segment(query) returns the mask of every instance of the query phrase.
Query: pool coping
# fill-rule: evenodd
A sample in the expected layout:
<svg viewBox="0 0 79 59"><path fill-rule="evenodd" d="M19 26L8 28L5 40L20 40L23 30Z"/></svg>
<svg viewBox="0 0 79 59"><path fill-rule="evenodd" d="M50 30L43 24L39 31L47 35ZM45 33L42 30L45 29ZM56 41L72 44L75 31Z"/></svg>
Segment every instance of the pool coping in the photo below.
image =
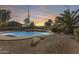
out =
<svg viewBox="0 0 79 59"><path fill-rule="evenodd" d="M0 40L4 40L5 41L6 40L7 41L20 40L27 39L31 39L36 37L39 38L43 37L47 37L55 35L55 33L51 33L47 35L34 36L30 36L26 37L27 36L17 37L16 36L14 37L4 35L0 35ZM4 33L4 32L3 31L3 33ZM48 31L48 33L49 33L49 32Z"/></svg>

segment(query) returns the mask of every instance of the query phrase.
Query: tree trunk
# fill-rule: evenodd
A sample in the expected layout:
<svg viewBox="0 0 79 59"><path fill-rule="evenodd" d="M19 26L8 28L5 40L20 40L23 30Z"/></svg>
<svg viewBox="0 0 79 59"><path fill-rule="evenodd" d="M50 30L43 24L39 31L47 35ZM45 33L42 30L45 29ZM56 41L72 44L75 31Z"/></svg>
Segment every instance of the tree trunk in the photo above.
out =
<svg viewBox="0 0 79 59"><path fill-rule="evenodd" d="M69 26L65 28L65 33L69 34L73 34L73 27Z"/></svg>

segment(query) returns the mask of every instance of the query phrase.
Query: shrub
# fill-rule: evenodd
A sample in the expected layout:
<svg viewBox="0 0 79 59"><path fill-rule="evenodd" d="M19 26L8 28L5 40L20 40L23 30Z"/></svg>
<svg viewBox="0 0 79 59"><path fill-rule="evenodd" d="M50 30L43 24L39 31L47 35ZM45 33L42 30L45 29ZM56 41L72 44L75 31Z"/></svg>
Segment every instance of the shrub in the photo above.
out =
<svg viewBox="0 0 79 59"><path fill-rule="evenodd" d="M7 23L0 21L0 27L4 27L7 26Z"/></svg>
<svg viewBox="0 0 79 59"><path fill-rule="evenodd" d="M75 29L74 32L74 36L78 43L79 41L79 29Z"/></svg>
<svg viewBox="0 0 79 59"><path fill-rule="evenodd" d="M35 28L35 26L34 22L31 22L30 24L30 28L33 29Z"/></svg>

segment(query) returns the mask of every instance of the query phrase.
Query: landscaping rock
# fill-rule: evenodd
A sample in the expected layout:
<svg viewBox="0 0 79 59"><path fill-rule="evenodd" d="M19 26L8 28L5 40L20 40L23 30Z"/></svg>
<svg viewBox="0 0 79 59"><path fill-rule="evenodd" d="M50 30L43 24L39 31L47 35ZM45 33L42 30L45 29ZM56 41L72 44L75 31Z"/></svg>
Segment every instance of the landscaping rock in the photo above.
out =
<svg viewBox="0 0 79 59"><path fill-rule="evenodd" d="M31 46L34 47L40 42L40 39L38 38L33 38L31 42Z"/></svg>

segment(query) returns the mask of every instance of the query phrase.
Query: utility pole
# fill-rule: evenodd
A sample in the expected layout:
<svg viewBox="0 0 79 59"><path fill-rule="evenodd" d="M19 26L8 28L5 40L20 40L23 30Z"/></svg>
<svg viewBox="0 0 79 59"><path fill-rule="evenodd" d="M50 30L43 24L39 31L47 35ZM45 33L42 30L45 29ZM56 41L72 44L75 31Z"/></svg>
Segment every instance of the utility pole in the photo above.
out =
<svg viewBox="0 0 79 59"><path fill-rule="evenodd" d="M28 23L30 23L30 18L29 9L29 5L27 6L28 10Z"/></svg>

